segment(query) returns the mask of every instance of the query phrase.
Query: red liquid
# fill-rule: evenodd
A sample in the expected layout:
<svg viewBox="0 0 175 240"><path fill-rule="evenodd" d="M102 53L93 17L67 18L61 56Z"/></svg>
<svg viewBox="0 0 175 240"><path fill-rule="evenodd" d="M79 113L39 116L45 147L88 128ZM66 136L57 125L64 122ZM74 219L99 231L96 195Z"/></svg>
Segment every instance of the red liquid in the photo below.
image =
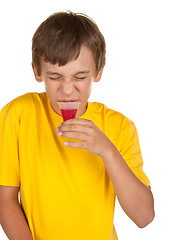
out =
<svg viewBox="0 0 175 240"><path fill-rule="evenodd" d="M77 110L78 109L61 109L62 116L64 121L68 120L72 118L75 118Z"/></svg>

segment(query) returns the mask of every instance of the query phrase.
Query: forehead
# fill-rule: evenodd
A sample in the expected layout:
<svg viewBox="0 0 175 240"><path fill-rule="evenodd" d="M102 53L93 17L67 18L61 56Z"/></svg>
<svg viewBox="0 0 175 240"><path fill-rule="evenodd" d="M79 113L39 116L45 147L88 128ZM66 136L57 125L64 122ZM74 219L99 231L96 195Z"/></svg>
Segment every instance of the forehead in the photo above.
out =
<svg viewBox="0 0 175 240"><path fill-rule="evenodd" d="M82 71L87 70L91 72L91 73L95 73L96 72L95 61L93 57L92 51L88 48L84 46L82 46L78 58L74 60L72 60L65 65L64 66L60 66L57 64L54 65L49 62L45 62L43 59L41 62L41 71L56 71L67 72L67 71L71 73L76 72L81 70Z"/></svg>

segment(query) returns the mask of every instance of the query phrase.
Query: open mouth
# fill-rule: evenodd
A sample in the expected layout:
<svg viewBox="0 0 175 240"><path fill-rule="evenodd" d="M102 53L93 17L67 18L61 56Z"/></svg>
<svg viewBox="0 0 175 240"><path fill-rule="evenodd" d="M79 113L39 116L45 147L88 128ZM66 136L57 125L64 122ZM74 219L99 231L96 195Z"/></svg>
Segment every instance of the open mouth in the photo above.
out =
<svg viewBox="0 0 175 240"><path fill-rule="evenodd" d="M80 104L80 102L76 101L61 101L63 102L58 102L59 107L61 111L62 116L64 121L68 120L72 118L75 118L77 111L78 108Z"/></svg>

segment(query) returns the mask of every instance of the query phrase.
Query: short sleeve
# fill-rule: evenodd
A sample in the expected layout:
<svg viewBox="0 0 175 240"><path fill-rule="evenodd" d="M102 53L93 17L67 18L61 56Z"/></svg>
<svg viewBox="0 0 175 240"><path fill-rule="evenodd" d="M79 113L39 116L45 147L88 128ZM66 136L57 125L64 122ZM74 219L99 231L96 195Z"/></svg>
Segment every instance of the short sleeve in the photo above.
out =
<svg viewBox="0 0 175 240"><path fill-rule="evenodd" d="M120 145L119 143L120 148L120 150L119 148L120 153L130 168L137 177L145 184L150 187L150 182L143 169L143 161L140 147L138 135L137 130L134 123L130 120L127 118L125 118L122 125L122 130L120 138Z"/></svg>
<svg viewBox="0 0 175 240"><path fill-rule="evenodd" d="M19 157L18 151L19 143L18 139L19 133L19 122L10 112L7 106L1 110L0 115L0 185L13 186L20 186L19 162Z"/></svg>

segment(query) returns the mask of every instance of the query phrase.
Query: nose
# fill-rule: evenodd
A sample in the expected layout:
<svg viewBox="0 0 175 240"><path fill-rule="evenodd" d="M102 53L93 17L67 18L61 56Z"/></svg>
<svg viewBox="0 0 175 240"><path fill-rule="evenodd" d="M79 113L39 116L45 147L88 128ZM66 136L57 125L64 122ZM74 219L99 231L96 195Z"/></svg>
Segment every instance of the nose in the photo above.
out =
<svg viewBox="0 0 175 240"><path fill-rule="evenodd" d="M64 81L66 82L62 83L62 90L65 95L71 95L73 93L74 87L73 83L70 81Z"/></svg>

